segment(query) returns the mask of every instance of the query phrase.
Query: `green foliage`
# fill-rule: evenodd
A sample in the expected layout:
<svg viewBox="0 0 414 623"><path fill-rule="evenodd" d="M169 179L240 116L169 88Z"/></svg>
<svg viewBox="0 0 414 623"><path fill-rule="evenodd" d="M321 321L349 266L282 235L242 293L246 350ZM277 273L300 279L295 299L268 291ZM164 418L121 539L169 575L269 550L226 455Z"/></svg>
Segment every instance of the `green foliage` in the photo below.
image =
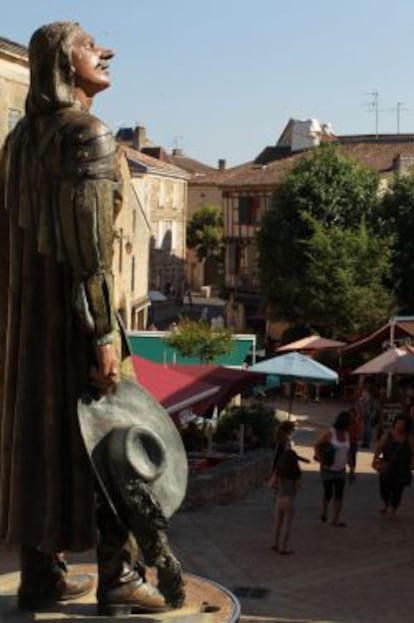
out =
<svg viewBox="0 0 414 623"><path fill-rule="evenodd" d="M253 443L261 447L268 447L273 444L274 432L276 422L273 409L259 402L247 406L233 407L219 418L214 437L215 442L222 443L234 439L238 432L241 424L245 424L245 437L246 441L252 440Z"/></svg>
<svg viewBox="0 0 414 623"><path fill-rule="evenodd" d="M303 279L306 284L306 300L302 297L308 318L314 324L322 327L327 335L348 335L368 332L372 327L380 324L394 312L394 298L384 285L384 279L389 275L390 265L390 239L370 236L363 222L358 229L345 229L334 226L329 228L317 221L313 221L313 233L306 245L306 254L309 259Z"/></svg>
<svg viewBox="0 0 414 623"><path fill-rule="evenodd" d="M208 363L213 361L222 355L232 352L234 346L231 332L225 328L216 328L212 329L209 323L205 321L196 321L186 318L181 318L176 330L168 335L164 340L169 346L178 350L183 357L198 357L201 363Z"/></svg>
<svg viewBox="0 0 414 623"><path fill-rule="evenodd" d="M386 319L393 307L393 299L384 285L389 274L391 239L387 236L372 236L380 217L377 192L378 176L355 161L343 156L338 149L324 147L315 149L307 156L301 159L294 169L285 178L275 192L270 209L265 215L258 233L259 271L263 295L274 308L278 317L300 324L313 324L327 335L341 336L369 329Z"/></svg>
<svg viewBox="0 0 414 623"><path fill-rule="evenodd" d="M364 167L355 160L341 154L340 148L328 146L312 149L309 155L301 159L279 186L275 194L275 201L279 208L290 220L293 225L300 225L301 229L297 234L300 238L305 237L308 229L301 216L306 213L330 226L339 226L349 228L358 227L363 216L368 224L376 221L378 200L377 192L378 186L378 175L370 169Z"/></svg>
<svg viewBox="0 0 414 623"><path fill-rule="evenodd" d="M386 232L393 236L392 255L392 284L395 291L398 303L399 313L412 314L414 310L414 289L413 285L414 279L414 176L404 176L396 177L383 198L382 211L382 225Z"/></svg>
<svg viewBox="0 0 414 623"><path fill-rule="evenodd" d="M187 246L196 251L197 256L200 261L210 256L214 256L222 260L224 247L223 242L223 220L221 207L217 205L206 203L197 210L187 224Z"/></svg>

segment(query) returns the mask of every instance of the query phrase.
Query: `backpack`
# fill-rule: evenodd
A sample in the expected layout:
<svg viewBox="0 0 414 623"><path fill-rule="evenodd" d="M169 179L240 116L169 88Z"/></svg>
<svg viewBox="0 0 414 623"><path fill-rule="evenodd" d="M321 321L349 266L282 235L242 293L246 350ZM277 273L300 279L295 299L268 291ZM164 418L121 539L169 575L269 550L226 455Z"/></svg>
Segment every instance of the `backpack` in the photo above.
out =
<svg viewBox="0 0 414 623"><path fill-rule="evenodd" d="M326 441L318 445L319 460L322 466L329 467L333 465L335 458L336 449L334 445L330 441Z"/></svg>

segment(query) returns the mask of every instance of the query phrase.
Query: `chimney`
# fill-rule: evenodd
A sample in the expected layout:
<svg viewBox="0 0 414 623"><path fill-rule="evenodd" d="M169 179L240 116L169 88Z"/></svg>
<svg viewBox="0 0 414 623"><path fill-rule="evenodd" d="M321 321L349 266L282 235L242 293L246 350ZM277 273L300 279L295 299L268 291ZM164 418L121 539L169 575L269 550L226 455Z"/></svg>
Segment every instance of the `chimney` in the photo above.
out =
<svg viewBox="0 0 414 623"><path fill-rule="evenodd" d="M182 148L173 148L172 155L175 156L181 157L184 156L184 153Z"/></svg>
<svg viewBox="0 0 414 623"><path fill-rule="evenodd" d="M133 129L132 146L135 150L140 151L147 143L146 132L146 128L143 126L137 126Z"/></svg>
<svg viewBox="0 0 414 623"><path fill-rule="evenodd" d="M224 159L219 159L218 162L218 170L220 171L224 171L226 168L226 160Z"/></svg>

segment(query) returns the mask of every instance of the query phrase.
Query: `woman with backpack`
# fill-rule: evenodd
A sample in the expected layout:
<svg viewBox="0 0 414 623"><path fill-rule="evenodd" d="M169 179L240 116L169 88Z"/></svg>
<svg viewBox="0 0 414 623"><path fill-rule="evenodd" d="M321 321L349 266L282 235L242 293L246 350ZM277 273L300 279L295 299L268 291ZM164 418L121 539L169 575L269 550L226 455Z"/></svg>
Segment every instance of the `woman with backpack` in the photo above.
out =
<svg viewBox="0 0 414 623"><path fill-rule="evenodd" d="M345 527L346 523L340 519L342 510L344 492L346 480L346 467L349 466L349 481L353 482L355 469L350 452L351 448L349 429L351 424L351 415L347 410L339 413L332 427L325 429L320 436L314 447L316 460L320 463L321 480L323 485L323 491L322 508L320 518L322 522L327 522L330 503L333 498L333 508L332 525L336 527Z"/></svg>

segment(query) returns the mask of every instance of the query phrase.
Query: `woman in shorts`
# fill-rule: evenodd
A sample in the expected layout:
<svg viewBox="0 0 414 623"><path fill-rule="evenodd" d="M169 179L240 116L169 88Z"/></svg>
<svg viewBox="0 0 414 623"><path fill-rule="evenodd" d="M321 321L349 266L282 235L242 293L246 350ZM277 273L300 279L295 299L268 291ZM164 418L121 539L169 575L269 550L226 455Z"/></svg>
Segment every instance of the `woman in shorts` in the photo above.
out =
<svg viewBox="0 0 414 623"><path fill-rule="evenodd" d="M277 475L278 477L278 493L275 506L275 534L274 543L272 550L277 551L282 555L288 555L294 553L289 547L289 543L291 532L291 528L295 510L295 496L300 486L301 476L301 470L299 464L299 458L295 451L291 449L286 449L280 457L278 463Z"/></svg>
<svg viewBox="0 0 414 623"><path fill-rule="evenodd" d="M320 462L320 467L321 479L323 486L323 491L322 508L320 517L322 522L327 522L330 504L333 498L333 508L332 525L336 527L345 527L346 523L341 520L341 515L343 504L343 499L346 481L346 467L349 466L350 476L350 482L353 482L355 466L352 461L349 429L351 424L351 415L347 410L339 413L332 427L325 429L314 446L315 452L315 459ZM329 462L324 458L329 456ZM331 448L328 455L327 448Z"/></svg>

